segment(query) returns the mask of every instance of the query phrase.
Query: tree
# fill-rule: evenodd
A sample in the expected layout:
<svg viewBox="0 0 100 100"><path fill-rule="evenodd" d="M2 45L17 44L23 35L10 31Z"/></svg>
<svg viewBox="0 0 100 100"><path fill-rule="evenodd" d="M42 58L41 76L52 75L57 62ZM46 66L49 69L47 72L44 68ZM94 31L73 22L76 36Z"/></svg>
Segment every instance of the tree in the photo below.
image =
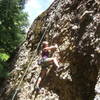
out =
<svg viewBox="0 0 100 100"><path fill-rule="evenodd" d="M10 55L15 49L19 44L19 43L23 41L25 36L25 28L26 28L28 24L27 15L24 11L23 13L23 7L25 3L21 4L22 0L0 0L0 55L5 54L8 59L9 57L7 56L11 56ZM3 66L7 59L3 61L1 60L0 61L1 62L0 66ZM0 56L0 60L1 58L2 60L2 56Z"/></svg>

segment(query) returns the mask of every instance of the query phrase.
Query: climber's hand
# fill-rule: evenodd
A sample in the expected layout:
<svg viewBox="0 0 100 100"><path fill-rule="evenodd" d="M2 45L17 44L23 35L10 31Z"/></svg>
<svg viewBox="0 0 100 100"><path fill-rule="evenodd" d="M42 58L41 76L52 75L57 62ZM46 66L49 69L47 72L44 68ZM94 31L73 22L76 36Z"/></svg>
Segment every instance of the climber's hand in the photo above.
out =
<svg viewBox="0 0 100 100"><path fill-rule="evenodd" d="M58 45L56 43L55 46L56 50L58 47Z"/></svg>
<svg viewBox="0 0 100 100"><path fill-rule="evenodd" d="M55 45L57 52L61 52L60 51L57 44L55 44Z"/></svg>

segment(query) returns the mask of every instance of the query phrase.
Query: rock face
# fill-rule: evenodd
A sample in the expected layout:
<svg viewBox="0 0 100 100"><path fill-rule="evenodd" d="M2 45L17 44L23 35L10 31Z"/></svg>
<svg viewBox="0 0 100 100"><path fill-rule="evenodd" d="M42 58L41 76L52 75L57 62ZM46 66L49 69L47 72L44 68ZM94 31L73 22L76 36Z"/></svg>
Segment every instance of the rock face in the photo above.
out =
<svg viewBox="0 0 100 100"><path fill-rule="evenodd" d="M5 82L5 88L3 88L3 91L0 96L1 100L12 100L12 98L17 88L17 90L18 90L14 100L100 100L100 70L99 72L100 66L100 1L98 0L55 0L51 6L44 12L39 16L36 19L33 23L28 32L27 35L26 41L21 45L12 63L12 70L10 73L9 79ZM53 56L57 56L60 60L60 65L62 66L63 65L62 69L57 73L56 74L56 69L53 64L52 67L48 74L45 78L41 83L41 90L37 94L32 92L34 90L34 86L39 75L41 71L41 66L37 65L37 61L40 56L40 54L41 46L39 46L38 50L36 49L38 44L41 39L41 37L43 38L41 42L41 44L43 40L45 40L49 41L50 45L54 43L58 44L60 50L59 54L55 51L53 55ZM19 83L22 78L23 76L23 79L20 86L18 88ZM25 75L23 74L26 73Z"/></svg>

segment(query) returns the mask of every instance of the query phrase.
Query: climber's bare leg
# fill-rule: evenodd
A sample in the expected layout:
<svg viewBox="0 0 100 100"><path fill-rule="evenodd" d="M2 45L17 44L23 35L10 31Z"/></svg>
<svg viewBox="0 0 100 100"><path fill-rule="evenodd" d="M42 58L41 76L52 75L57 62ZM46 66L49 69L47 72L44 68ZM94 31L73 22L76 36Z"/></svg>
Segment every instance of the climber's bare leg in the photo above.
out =
<svg viewBox="0 0 100 100"><path fill-rule="evenodd" d="M45 69L43 69L40 74L40 78L39 76L36 86L37 87L39 87L40 84L43 79L46 75L47 70ZM47 58L46 57L45 62L51 63L52 61L57 67L58 68L59 68L59 64L56 58Z"/></svg>
<svg viewBox="0 0 100 100"><path fill-rule="evenodd" d="M48 70L44 69L43 69L40 74L40 78L39 76L36 86L37 87L39 87L40 84L46 74L46 71Z"/></svg>
<svg viewBox="0 0 100 100"><path fill-rule="evenodd" d="M56 58L46 58L46 60L44 61L49 62L53 62L57 67L58 69L60 67L58 62Z"/></svg>

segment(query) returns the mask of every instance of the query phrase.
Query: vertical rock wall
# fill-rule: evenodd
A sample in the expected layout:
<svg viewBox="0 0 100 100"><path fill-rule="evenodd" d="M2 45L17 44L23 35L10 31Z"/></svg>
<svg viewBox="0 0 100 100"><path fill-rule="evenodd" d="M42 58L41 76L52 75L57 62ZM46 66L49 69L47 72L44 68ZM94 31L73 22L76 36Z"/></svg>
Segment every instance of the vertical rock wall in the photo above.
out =
<svg viewBox="0 0 100 100"><path fill-rule="evenodd" d="M1 95L1 99L4 100L11 100L12 96L13 96L18 84L19 84L19 81L24 73L26 68L29 66L29 68L22 83L16 96L16 100L35 100L48 100L99 100L99 88L100 88L99 84L99 80L100 54L100 1L98 0L89 0L85 1L83 0L55 0L51 6L44 12L39 16L36 19L33 23L28 32L26 40L19 49L17 54L16 55L12 64L13 68L10 75L9 79L5 82L6 86L4 89L4 91ZM55 73L57 69L53 66L49 73L45 79L41 84L42 89L40 91L37 96L33 93L32 95L32 91L34 90L34 86L37 79L41 71L41 66L37 65L37 61L40 56L39 54L41 47L39 47L37 55L35 51L38 44L41 38L44 33L45 33L43 40L47 40L50 44L57 43L61 52L58 55L55 51L53 56L57 55L60 61L60 65L64 67L62 69L59 73ZM34 55L35 52L35 57Z"/></svg>

